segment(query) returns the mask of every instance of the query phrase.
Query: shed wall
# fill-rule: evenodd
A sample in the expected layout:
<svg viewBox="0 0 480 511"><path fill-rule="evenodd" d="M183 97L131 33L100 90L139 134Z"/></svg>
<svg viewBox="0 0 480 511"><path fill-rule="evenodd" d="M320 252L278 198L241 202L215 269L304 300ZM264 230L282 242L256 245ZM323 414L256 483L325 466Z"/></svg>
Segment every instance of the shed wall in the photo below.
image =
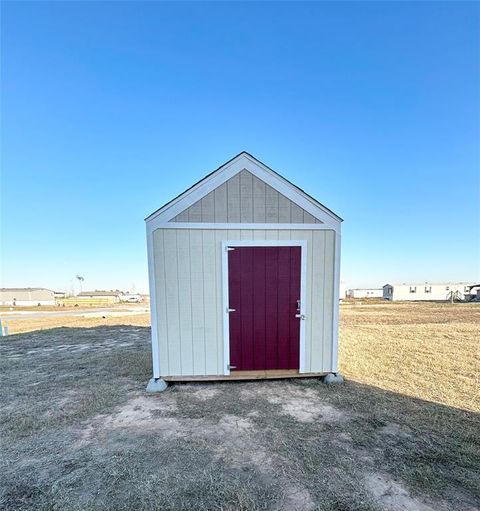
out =
<svg viewBox="0 0 480 511"><path fill-rule="evenodd" d="M323 223L247 170L244 170L234 176L172 219L171 222L242 223Z"/></svg>
<svg viewBox="0 0 480 511"><path fill-rule="evenodd" d="M153 232L153 251L158 333L158 352L161 376L223 375L223 349L222 255L220 242L238 240L307 240L307 257L305 367L305 372L328 372L332 370L333 317L334 305L334 266L335 232L330 230L232 230L190 229L159 229Z"/></svg>

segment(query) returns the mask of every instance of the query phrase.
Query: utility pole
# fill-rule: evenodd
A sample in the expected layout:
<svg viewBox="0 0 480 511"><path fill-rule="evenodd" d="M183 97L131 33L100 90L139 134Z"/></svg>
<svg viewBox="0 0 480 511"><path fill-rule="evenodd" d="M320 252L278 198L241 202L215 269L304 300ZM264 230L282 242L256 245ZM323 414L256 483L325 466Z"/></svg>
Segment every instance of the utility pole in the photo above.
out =
<svg viewBox="0 0 480 511"><path fill-rule="evenodd" d="M76 275L76 279L79 281L80 287L80 292L82 292L82 282L85 280L84 277L80 276L81 275Z"/></svg>

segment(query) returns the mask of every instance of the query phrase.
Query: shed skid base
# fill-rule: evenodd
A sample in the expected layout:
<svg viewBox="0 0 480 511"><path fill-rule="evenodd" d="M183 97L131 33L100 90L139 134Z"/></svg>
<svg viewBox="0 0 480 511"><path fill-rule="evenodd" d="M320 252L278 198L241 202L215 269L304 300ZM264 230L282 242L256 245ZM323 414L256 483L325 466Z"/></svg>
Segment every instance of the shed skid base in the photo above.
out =
<svg viewBox="0 0 480 511"><path fill-rule="evenodd" d="M330 373L324 376L323 381L323 383L330 385L333 384L340 384L344 383L344 379L342 375L341 374L337 372L338 373Z"/></svg>
<svg viewBox="0 0 480 511"><path fill-rule="evenodd" d="M305 378L320 377L330 374L325 372L311 373L299 373L298 370L259 370L257 371L234 371L229 375L211 375L163 376L163 379L168 382L173 381L181 382L184 381L218 381L241 380L277 379L290 378Z"/></svg>
<svg viewBox="0 0 480 511"><path fill-rule="evenodd" d="M150 379L146 389L146 392L151 393L155 393L162 392L166 390L168 386L167 382L160 378L157 379L154 378Z"/></svg>

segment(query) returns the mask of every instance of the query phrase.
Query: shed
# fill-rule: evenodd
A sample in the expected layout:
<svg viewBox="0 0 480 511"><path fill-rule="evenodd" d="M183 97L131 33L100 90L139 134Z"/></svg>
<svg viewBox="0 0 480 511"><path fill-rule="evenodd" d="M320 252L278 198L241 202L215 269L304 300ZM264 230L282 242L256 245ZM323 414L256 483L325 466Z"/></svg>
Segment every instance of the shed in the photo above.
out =
<svg viewBox="0 0 480 511"><path fill-rule="evenodd" d="M163 390L165 381L221 380L324 375L337 372L340 250L340 230L342 219L326 207L248 153L242 152L146 218L152 333L153 377L149 385L150 390Z"/></svg>

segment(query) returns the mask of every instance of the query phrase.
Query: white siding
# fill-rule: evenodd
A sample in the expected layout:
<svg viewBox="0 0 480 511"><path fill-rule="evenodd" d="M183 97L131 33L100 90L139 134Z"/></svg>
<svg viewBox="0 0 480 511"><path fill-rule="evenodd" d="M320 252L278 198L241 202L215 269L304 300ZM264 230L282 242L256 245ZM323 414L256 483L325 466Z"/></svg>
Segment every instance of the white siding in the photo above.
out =
<svg viewBox="0 0 480 511"><path fill-rule="evenodd" d="M307 263L305 365L305 372L331 372L332 356L334 290L334 232L311 230L208 230L195 229L159 229L153 232L153 245L156 282L157 312L160 370L161 376L223 375L223 322L221 241L226 240L307 240ZM240 178L237 184L240 189Z"/></svg>

